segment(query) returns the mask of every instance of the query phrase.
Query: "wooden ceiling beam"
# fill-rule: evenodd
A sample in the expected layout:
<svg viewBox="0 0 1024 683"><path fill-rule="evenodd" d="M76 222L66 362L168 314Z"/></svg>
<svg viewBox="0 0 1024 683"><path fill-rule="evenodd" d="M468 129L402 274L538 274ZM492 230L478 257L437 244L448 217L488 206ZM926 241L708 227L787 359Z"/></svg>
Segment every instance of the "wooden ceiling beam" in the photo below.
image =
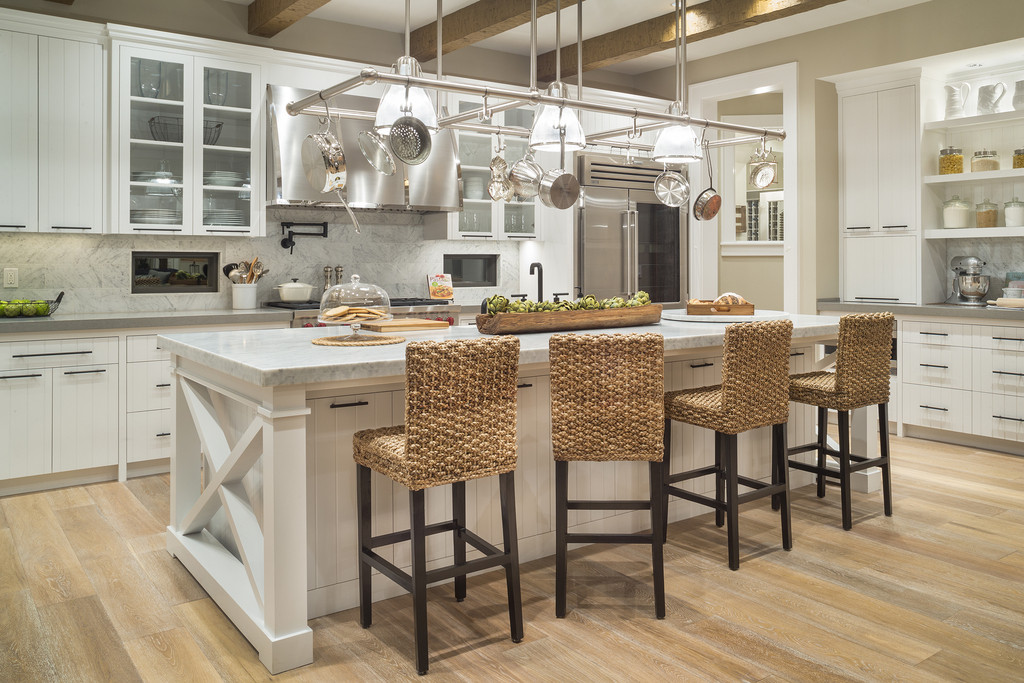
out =
<svg viewBox="0 0 1024 683"><path fill-rule="evenodd" d="M687 9L685 23L686 44L704 39L722 35L745 28L835 4L844 0L709 0ZM602 68L675 47L675 13L669 13L583 41L583 57L584 71ZM555 50L538 56L538 82L549 82L555 80ZM576 74L577 48L575 43L561 49L561 75L563 79Z"/></svg>
<svg viewBox="0 0 1024 683"><path fill-rule="evenodd" d="M480 0L475 3L444 16L442 28L443 55L530 22L531 0ZM424 62L436 58L436 44L437 22L433 21L410 32L410 54L418 60ZM537 17L553 13L556 6L555 0L537 0ZM574 6L577 0L561 0L562 9Z"/></svg>
<svg viewBox="0 0 1024 683"><path fill-rule="evenodd" d="M248 6L248 34L264 37L272 37L287 28L313 11L327 4L331 0L254 0Z"/></svg>

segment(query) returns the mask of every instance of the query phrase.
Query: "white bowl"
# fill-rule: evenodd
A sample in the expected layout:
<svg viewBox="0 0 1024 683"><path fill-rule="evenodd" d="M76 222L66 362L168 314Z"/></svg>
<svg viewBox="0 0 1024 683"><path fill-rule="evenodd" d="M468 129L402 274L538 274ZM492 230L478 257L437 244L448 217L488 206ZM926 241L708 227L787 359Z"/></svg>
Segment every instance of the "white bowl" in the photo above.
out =
<svg viewBox="0 0 1024 683"><path fill-rule="evenodd" d="M1004 298L1022 298L1024 295L1024 288L1019 288L1009 287L1002 289L1002 294Z"/></svg>

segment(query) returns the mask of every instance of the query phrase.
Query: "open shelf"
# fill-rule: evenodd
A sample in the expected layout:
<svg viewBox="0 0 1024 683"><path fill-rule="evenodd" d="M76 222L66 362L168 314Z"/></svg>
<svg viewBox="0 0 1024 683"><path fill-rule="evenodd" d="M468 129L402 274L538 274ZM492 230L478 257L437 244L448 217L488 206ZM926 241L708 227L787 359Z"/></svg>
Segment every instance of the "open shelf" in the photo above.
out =
<svg viewBox="0 0 1024 683"><path fill-rule="evenodd" d="M995 227L991 228L929 229L924 230L924 239L960 239L1001 238L1024 237L1024 227Z"/></svg>
<svg viewBox="0 0 1024 683"><path fill-rule="evenodd" d="M980 115L940 121L928 122L924 124L925 131L935 131L944 132L961 130L973 127L984 126L990 127L995 125L1019 122L1024 122L1024 111L1009 111L1005 112L998 112L994 114Z"/></svg>
<svg viewBox="0 0 1024 683"><path fill-rule="evenodd" d="M1015 179L1024 179L1024 169L1019 168L1015 169L1002 169L994 171L970 172L951 174L924 176L922 180L924 184L949 184L978 183L998 180Z"/></svg>

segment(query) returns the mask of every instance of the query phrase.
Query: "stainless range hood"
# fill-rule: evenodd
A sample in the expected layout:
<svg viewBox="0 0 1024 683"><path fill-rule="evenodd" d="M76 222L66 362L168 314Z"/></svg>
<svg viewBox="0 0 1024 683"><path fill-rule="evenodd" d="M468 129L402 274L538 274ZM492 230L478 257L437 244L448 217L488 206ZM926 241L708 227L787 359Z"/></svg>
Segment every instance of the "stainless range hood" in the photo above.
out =
<svg viewBox="0 0 1024 683"><path fill-rule="evenodd" d="M332 130L341 142L345 153L347 177L343 192L350 207L354 209L430 212L462 210L462 179L454 133L450 128L433 135L430 155L422 164L411 166L398 162L396 172L389 177L378 173L363 156L357 144L358 132L372 130L372 120L333 117ZM306 136L323 129L317 117L308 115L290 116L285 109L287 103L312 95L315 91L270 84L267 88L268 130L267 160L268 164L268 204L274 206L300 206L343 207L335 194L321 194L309 185L303 171L300 147ZM331 108L370 112L375 112L378 103L375 99L341 94L331 99Z"/></svg>

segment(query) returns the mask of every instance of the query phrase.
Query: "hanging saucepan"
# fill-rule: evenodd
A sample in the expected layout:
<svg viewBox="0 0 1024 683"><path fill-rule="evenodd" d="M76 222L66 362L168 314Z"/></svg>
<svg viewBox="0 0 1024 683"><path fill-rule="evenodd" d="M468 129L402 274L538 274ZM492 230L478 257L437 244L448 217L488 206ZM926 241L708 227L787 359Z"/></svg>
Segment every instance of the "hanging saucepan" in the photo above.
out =
<svg viewBox="0 0 1024 683"><path fill-rule="evenodd" d="M562 169L546 171L540 180L539 193L540 199L545 206L558 209L566 209L570 207L578 200L580 193L580 186L576 178L569 172Z"/></svg>
<svg viewBox="0 0 1024 683"><path fill-rule="evenodd" d="M678 171L666 169L655 179L654 188L655 194L664 205L674 208L679 207L686 203L689 197L689 184L685 177Z"/></svg>
<svg viewBox="0 0 1024 683"><path fill-rule="evenodd" d="M305 176L312 187L318 191L324 193L330 192L344 187L347 177L344 153L340 143L331 131L329 122L325 131L307 135L302 144L301 154Z"/></svg>
<svg viewBox="0 0 1024 683"><path fill-rule="evenodd" d="M389 135L389 143L394 156L408 165L416 165L425 161L429 155L432 143L428 128L418 119L407 115L399 118L393 123Z"/></svg>
<svg viewBox="0 0 1024 683"><path fill-rule="evenodd" d="M521 198L528 199L535 197L539 192L541 180L544 174L543 169L534 160L532 152L528 152L524 158L514 163L509 172L509 179L514 193Z"/></svg>
<svg viewBox="0 0 1024 683"><path fill-rule="evenodd" d="M709 184L709 188L703 191L695 200L693 208L694 217L699 220L711 220L716 217L721 207L722 199L713 186L713 174L710 156L711 156L710 150L705 146L703 151L708 163Z"/></svg>
<svg viewBox="0 0 1024 683"><path fill-rule="evenodd" d="M384 140L373 130L358 132L357 142L362 154L375 170L381 174L387 176L394 175L396 168L394 159Z"/></svg>

